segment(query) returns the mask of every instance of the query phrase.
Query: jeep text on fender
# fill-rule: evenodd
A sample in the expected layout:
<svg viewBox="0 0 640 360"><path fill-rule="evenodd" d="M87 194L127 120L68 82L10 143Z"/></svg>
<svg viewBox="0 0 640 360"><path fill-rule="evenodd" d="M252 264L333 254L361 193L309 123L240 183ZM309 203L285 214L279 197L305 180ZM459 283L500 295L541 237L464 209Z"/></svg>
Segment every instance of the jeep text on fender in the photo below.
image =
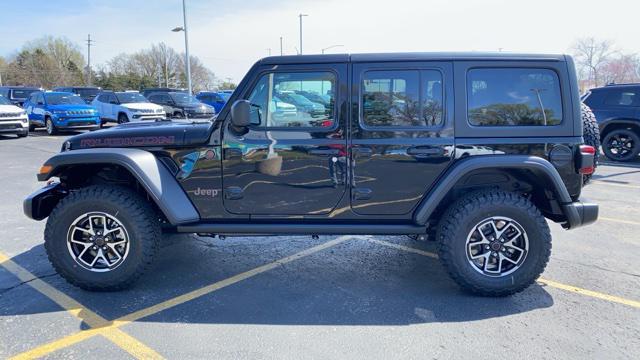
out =
<svg viewBox="0 0 640 360"><path fill-rule="evenodd" d="M213 121L127 124L70 138L61 152L45 162L38 175L39 180L60 179L24 200L26 216L40 220L48 217L45 238L47 253L58 272L72 283L85 289L108 290L126 288L141 276L157 252L163 230L214 235L239 234L389 234L422 235L439 242L439 257L454 280L467 291L490 296L505 296L525 289L543 272L550 255L551 237L546 218L570 230L596 221L598 205L579 201L584 175L593 173L595 148L583 144L578 88L572 59L564 55L463 54L430 54L416 53L268 57L255 64Z"/></svg>

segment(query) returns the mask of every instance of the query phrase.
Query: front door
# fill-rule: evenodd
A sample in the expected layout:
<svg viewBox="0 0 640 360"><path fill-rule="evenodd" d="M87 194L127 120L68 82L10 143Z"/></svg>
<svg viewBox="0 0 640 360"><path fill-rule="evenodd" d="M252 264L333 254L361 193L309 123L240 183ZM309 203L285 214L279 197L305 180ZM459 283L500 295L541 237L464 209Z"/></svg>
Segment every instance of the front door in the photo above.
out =
<svg viewBox="0 0 640 360"><path fill-rule="evenodd" d="M353 103L358 105L358 110L352 117L352 173L351 205L354 212L364 215L410 215L422 198L452 161L454 153L452 63L420 63L369 64L363 63L353 65Z"/></svg>
<svg viewBox="0 0 640 360"><path fill-rule="evenodd" d="M345 133L348 95L347 90L347 64L308 64L306 65L283 65L274 70L271 66L258 71L241 97L250 101L252 108L252 123L246 134L234 134L229 128L224 128L222 165L223 171L224 205L228 211L237 214L250 214L254 217L267 216L295 216L328 214L337 204L347 190L347 153ZM230 123L227 117L225 124Z"/></svg>

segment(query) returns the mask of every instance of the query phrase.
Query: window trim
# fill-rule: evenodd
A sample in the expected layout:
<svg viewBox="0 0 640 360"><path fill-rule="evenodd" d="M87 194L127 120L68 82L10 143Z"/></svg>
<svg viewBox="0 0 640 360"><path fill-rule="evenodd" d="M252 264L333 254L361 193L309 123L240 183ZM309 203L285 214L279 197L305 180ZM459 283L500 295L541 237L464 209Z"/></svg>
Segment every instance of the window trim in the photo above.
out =
<svg viewBox="0 0 640 360"><path fill-rule="evenodd" d="M445 73L440 67L369 67L360 72L358 84L358 124L362 130L371 131L388 131L392 132L403 131L436 131L443 128L446 124L447 115L446 80ZM378 71L417 71L419 74L419 84L418 93L421 98L423 87L422 78L422 72L427 71L435 71L440 73L442 82L442 117L439 125L423 126L369 126L364 121L364 103L363 99L364 91L364 77L366 73ZM423 107L422 102L420 102L420 107Z"/></svg>
<svg viewBox="0 0 640 360"><path fill-rule="evenodd" d="M248 128L253 131L278 131L301 132L335 132L339 127L338 100L340 95L339 76L338 72L331 68L314 68L312 69L295 69L289 70L285 69L281 70L277 69L266 69L258 73L240 99L247 100L263 76L268 74L285 73L283 74L300 73L317 73L324 72L333 74L334 78L335 93L334 94L334 119L332 127L286 127L280 126L276 127L249 125Z"/></svg>
<svg viewBox="0 0 640 360"><path fill-rule="evenodd" d="M556 69L550 67L538 66L472 66L466 70L464 79L465 81L465 86L464 90L466 95L465 100L465 109L464 116L467 126L474 129L521 129L525 128L538 129L551 129L564 126L566 117L565 101L563 93L562 83L560 75ZM554 73L556 77L558 88L559 86L560 103L562 111L562 116L559 123L554 125L483 125L475 125L470 122L469 115L469 100L471 95L469 91L469 75L472 70L504 70L509 69L524 70L528 69L535 70L548 70Z"/></svg>

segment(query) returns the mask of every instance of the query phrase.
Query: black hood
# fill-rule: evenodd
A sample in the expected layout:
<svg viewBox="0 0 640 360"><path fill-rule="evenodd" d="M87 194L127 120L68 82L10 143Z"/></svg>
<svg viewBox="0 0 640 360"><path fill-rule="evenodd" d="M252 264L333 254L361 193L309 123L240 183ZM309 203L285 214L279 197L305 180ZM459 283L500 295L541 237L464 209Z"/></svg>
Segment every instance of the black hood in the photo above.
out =
<svg viewBox="0 0 640 360"><path fill-rule="evenodd" d="M203 144L207 143L212 130L213 122L179 122L161 121L159 122L138 122L123 124L110 128L81 134L68 139L68 146L65 141L65 147L69 146L73 150L77 149L113 147L161 147L190 146Z"/></svg>

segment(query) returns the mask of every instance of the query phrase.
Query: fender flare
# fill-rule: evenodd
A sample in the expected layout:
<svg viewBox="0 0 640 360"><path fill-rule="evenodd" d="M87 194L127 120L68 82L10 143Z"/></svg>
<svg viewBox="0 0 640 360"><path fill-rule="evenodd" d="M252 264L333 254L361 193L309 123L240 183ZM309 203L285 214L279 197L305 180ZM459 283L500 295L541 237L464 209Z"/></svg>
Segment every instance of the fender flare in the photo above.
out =
<svg viewBox="0 0 640 360"><path fill-rule="evenodd" d="M559 173L550 162L540 157L520 155L483 156L479 155L459 160L442 176L437 185L428 192L416 209L413 218L414 222L419 225L426 225L428 220L431 215L449 192L463 176L473 171L481 169L508 169L529 170L547 184L551 185L557 200L569 224L578 224L580 216L577 210L571 206L572 199Z"/></svg>
<svg viewBox="0 0 640 360"><path fill-rule="evenodd" d="M612 117L614 118L609 118L604 120L604 121L598 123L601 132L603 132L608 126L623 125L627 125L631 126L640 127L640 121L638 120L630 119L626 117Z"/></svg>
<svg viewBox="0 0 640 360"><path fill-rule="evenodd" d="M68 151L57 154L45 162L44 166L52 166L48 172L38 174L38 181L45 181L59 174L67 165L98 164L115 164L123 167L138 181L157 205L172 225L185 224L201 220L199 214L171 172L150 152L138 149L118 148L97 148Z"/></svg>

